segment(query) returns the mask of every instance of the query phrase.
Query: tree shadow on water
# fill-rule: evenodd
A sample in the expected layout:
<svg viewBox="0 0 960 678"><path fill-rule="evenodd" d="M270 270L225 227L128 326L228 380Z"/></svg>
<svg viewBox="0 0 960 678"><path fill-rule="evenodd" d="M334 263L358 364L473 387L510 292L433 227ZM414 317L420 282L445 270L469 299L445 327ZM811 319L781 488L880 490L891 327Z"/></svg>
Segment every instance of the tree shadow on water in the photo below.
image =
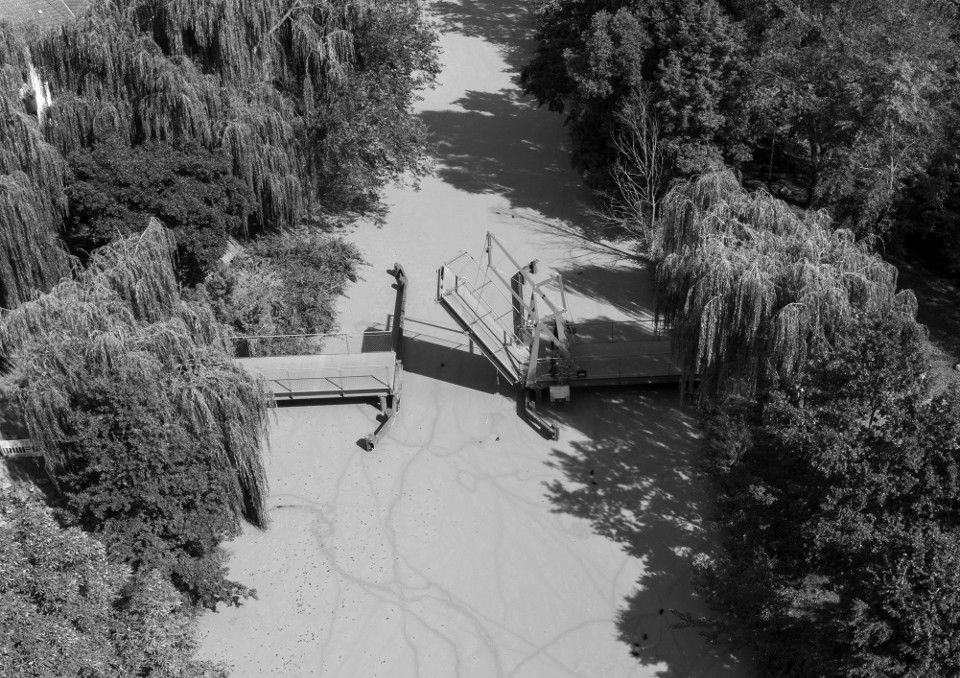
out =
<svg viewBox="0 0 960 678"><path fill-rule="evenodd" d="M473 91L454 103L467 110L424 111L419 115L429 129L437 161L436 173L443 181L463 191L478 194L496 193L505 196L514 208L533 208L548 218L563 219L580 216L582 205L589 204L592 197L570 165L565 133L550 128L559 123L546 117L553 114L538 110L515 90L504 89L496 93Z"/></svg>
<svg viewBox="0 0 960 678"><path fill-rule="evenodd" d="M641 262L639 266L606 266L591 264L561 269L564 288L568 294L575 294L592 300L605 302L628 314L653 318L655 311L652 301L655 295L653 274L644 268L645 264Z"/></svg>
<svg viewBox="0 0 960 678"><path fill-rule="evenodd" d="M445 28L468 36L482 38L503 49L504 59L516 72L531 58L536 45L533 35L535 29L534 4L527 0L463 0L459 2L441 1L432 4L432 12Z"/></svg>
<svg viewBox="0 0 960 678"><path fill-rule="evenodd" d="M697 629L680 627L678 613L700 617L708 614L705 604L692 592L691 565L698 554L710 554L715 542L705 527L709 506L706 479L698 472L700 444L692 410L682 407L676 386L656 387L575 392L573 401L562 408L548 408L551 417L586 434L587 439L572 442L566 450L554 449L551 465L563 472L564 479L547 484L547 495L554 504L554 510L587 519L597 533L620 544L627 553L643 562L643 572L634 592L626 599L617 620L619 638L639 662L663 677L686 678L693 676L729 677L750 675L748 668L722 647L710 645Z"/></svg>

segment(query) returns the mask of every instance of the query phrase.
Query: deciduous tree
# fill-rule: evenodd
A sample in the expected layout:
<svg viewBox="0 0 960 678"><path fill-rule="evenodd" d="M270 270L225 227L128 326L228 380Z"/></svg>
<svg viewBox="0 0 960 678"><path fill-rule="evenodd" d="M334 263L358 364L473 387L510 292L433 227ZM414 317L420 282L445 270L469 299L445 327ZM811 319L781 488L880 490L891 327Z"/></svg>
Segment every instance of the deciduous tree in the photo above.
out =
<svg viewBox="0 0 960 678"><path fill-rule="evenodd" d="M216 543L238 529L242 515L260 527L266 524L266 481L261 455L270 401L263 389L228 357L229 334L206 307L181 301L171 261L174 246L169 232L154 220L142 235L120 240L97 251L77 277L5 315L0 323L0 352L13 360L13 390L21 405L29 432L53 477L61 481L73 515L87 527L103 531L114 550L133 564L159 568L205 603L235 597L219 566Z"/></svg>
<svg viewBox="0 0 960 678"><path fill-rule="evenodd" d="M195 644L191 616L173 587L154 572L132 577L129 569L108 559L104 546L92 536L76 528L62 529L37 500L7 491L0 492L0 674L28 678L144 675L183 678L203 675L222 678L227 672L221 667L192 659Z"/></svg>
<svg viewBox="0 0 960 678"><path fill-rule="evenodd" d="M960 561L960 530L956 518L960 503L960 396L955 391L931 398L927 387L922 328L904 317L867 315L850 319L829 355L811 361L800 382L787 389L773 389L757 404L721 408L722 417L713 418L713 469L722 490L722 519L729 537L724 556L704 568L703 588L726 617L726 630L757 647L762 670L766 675L799 676L834 675L856 677L953 675L960 669L960 649L955 630L960 618L957 565Z"/></svg>

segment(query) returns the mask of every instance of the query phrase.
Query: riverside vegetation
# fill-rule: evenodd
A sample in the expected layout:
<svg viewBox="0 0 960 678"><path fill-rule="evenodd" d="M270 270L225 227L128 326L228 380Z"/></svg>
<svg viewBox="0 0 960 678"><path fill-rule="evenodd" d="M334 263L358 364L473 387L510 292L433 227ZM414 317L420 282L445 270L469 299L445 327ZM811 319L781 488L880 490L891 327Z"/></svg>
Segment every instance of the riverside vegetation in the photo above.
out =
<svg viewBox="0 0 960 678"><path fill-rule="evenodd" d="M356 250L330 233L328 225L344 215L376 210L379 188L402 175L421 176L427 171L425 131L410 110L418 89L429 85L438 70L434 35L417 0L310 0L303 2L232 0L96 0L78 20L50 30L0 23L0 223L0 343L4 402L17 407L56 487L52 509L17 490L0 495L0 674L29 676L225 676L226 668L193 660L193 618L198 607L237 603L254 592L227 578L221 542L239 533L244 520L265 529L267 489L262 460L270 397L230 360L234 334L324 332L335 328L334 302L360 261ZM34 73L49 86L52 102L24 87ZM239 252L225 258L232 239Z"/></svg>
<svg viewBox="0 0 960 678"><path fill-rule="evenodd" d="M751 648L761 676L859 678L953 676L960 672L958 569L960 558L960 400L957 388L931 378L925 329L917 323L915 295L897 288L897 270L879 256L890 249L921 259L946 277L960 274L960 226L956 218L956 175L958 15L955 3L823 0L653 0L547 0L538 4L538 51L521 75L525 88L542 103L566 114L574 144L573 162L597 190L610 221L626 228L656 271L659 317L673 328L676 351L704 416L707 470L715 482L722 547L695 562L696 585L715 610L711 619L682 618L720 641Z"/></svg>

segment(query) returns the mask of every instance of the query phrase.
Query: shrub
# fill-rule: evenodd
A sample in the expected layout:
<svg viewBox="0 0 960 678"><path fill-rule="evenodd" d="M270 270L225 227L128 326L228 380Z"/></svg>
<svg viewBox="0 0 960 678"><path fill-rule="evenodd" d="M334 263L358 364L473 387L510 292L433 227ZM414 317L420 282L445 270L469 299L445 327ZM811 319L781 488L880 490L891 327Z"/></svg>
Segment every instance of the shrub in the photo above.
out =
<svg viewBox="0 0 960 678"><path fill-rule="evenodd" d="M200 297L209 300L219 320L230 326L240 335L285 335L327 333L336 330L335 311L336 300L344 291L347 281L356 281L356 268L361 259L355 247L343 239L306 229L261 237L253 242L230 263L210 276L198 292ZM311 350L302 340L289 340L248 342L244 349L257 355L293 353Z"/></svg>

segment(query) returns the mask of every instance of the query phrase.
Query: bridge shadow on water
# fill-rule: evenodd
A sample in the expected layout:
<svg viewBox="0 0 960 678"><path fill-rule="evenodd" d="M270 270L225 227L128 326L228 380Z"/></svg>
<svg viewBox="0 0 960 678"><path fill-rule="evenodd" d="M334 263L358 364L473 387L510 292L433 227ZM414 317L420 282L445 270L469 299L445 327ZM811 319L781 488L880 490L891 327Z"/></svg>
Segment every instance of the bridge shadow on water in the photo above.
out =
<svg viewBox="0 0 960 678"><path fill-rule="evenodd" d="M546 484L545 491L555 510L588 520L597 534L619 543L626 553L642 561L644 570L634 592L624 602L617 621L619 638L640 663L655 669L660 678L685 678L702 675L723 678L743 675L748 672L726 649L709 645L696 628L678 628L680 612L697 617L708 613L704 604L691 590L691 564L698 554L710 554L714 543L704 526L710 509L707 481L699 472L700 445L694 412L681 404L677 385L575 391L572 403L544 408L543 413L565 427L570 427L584 436L562 449L554 449L549 465L563 472L563 479ZM565 428L560 436L576 435Z"/></svg>
<svg viewBox="0 0 960 678"><path fill-rule="evenodd" d="M499 377L495 368L480 351L459 329L405 317L401 358L404 372L418 375L490 394L496 393L513 398L516 394L515 389ZM378 332L393 328L395 315L390 314L384 325L375 325L367 328L368 332Z"/></svg>

